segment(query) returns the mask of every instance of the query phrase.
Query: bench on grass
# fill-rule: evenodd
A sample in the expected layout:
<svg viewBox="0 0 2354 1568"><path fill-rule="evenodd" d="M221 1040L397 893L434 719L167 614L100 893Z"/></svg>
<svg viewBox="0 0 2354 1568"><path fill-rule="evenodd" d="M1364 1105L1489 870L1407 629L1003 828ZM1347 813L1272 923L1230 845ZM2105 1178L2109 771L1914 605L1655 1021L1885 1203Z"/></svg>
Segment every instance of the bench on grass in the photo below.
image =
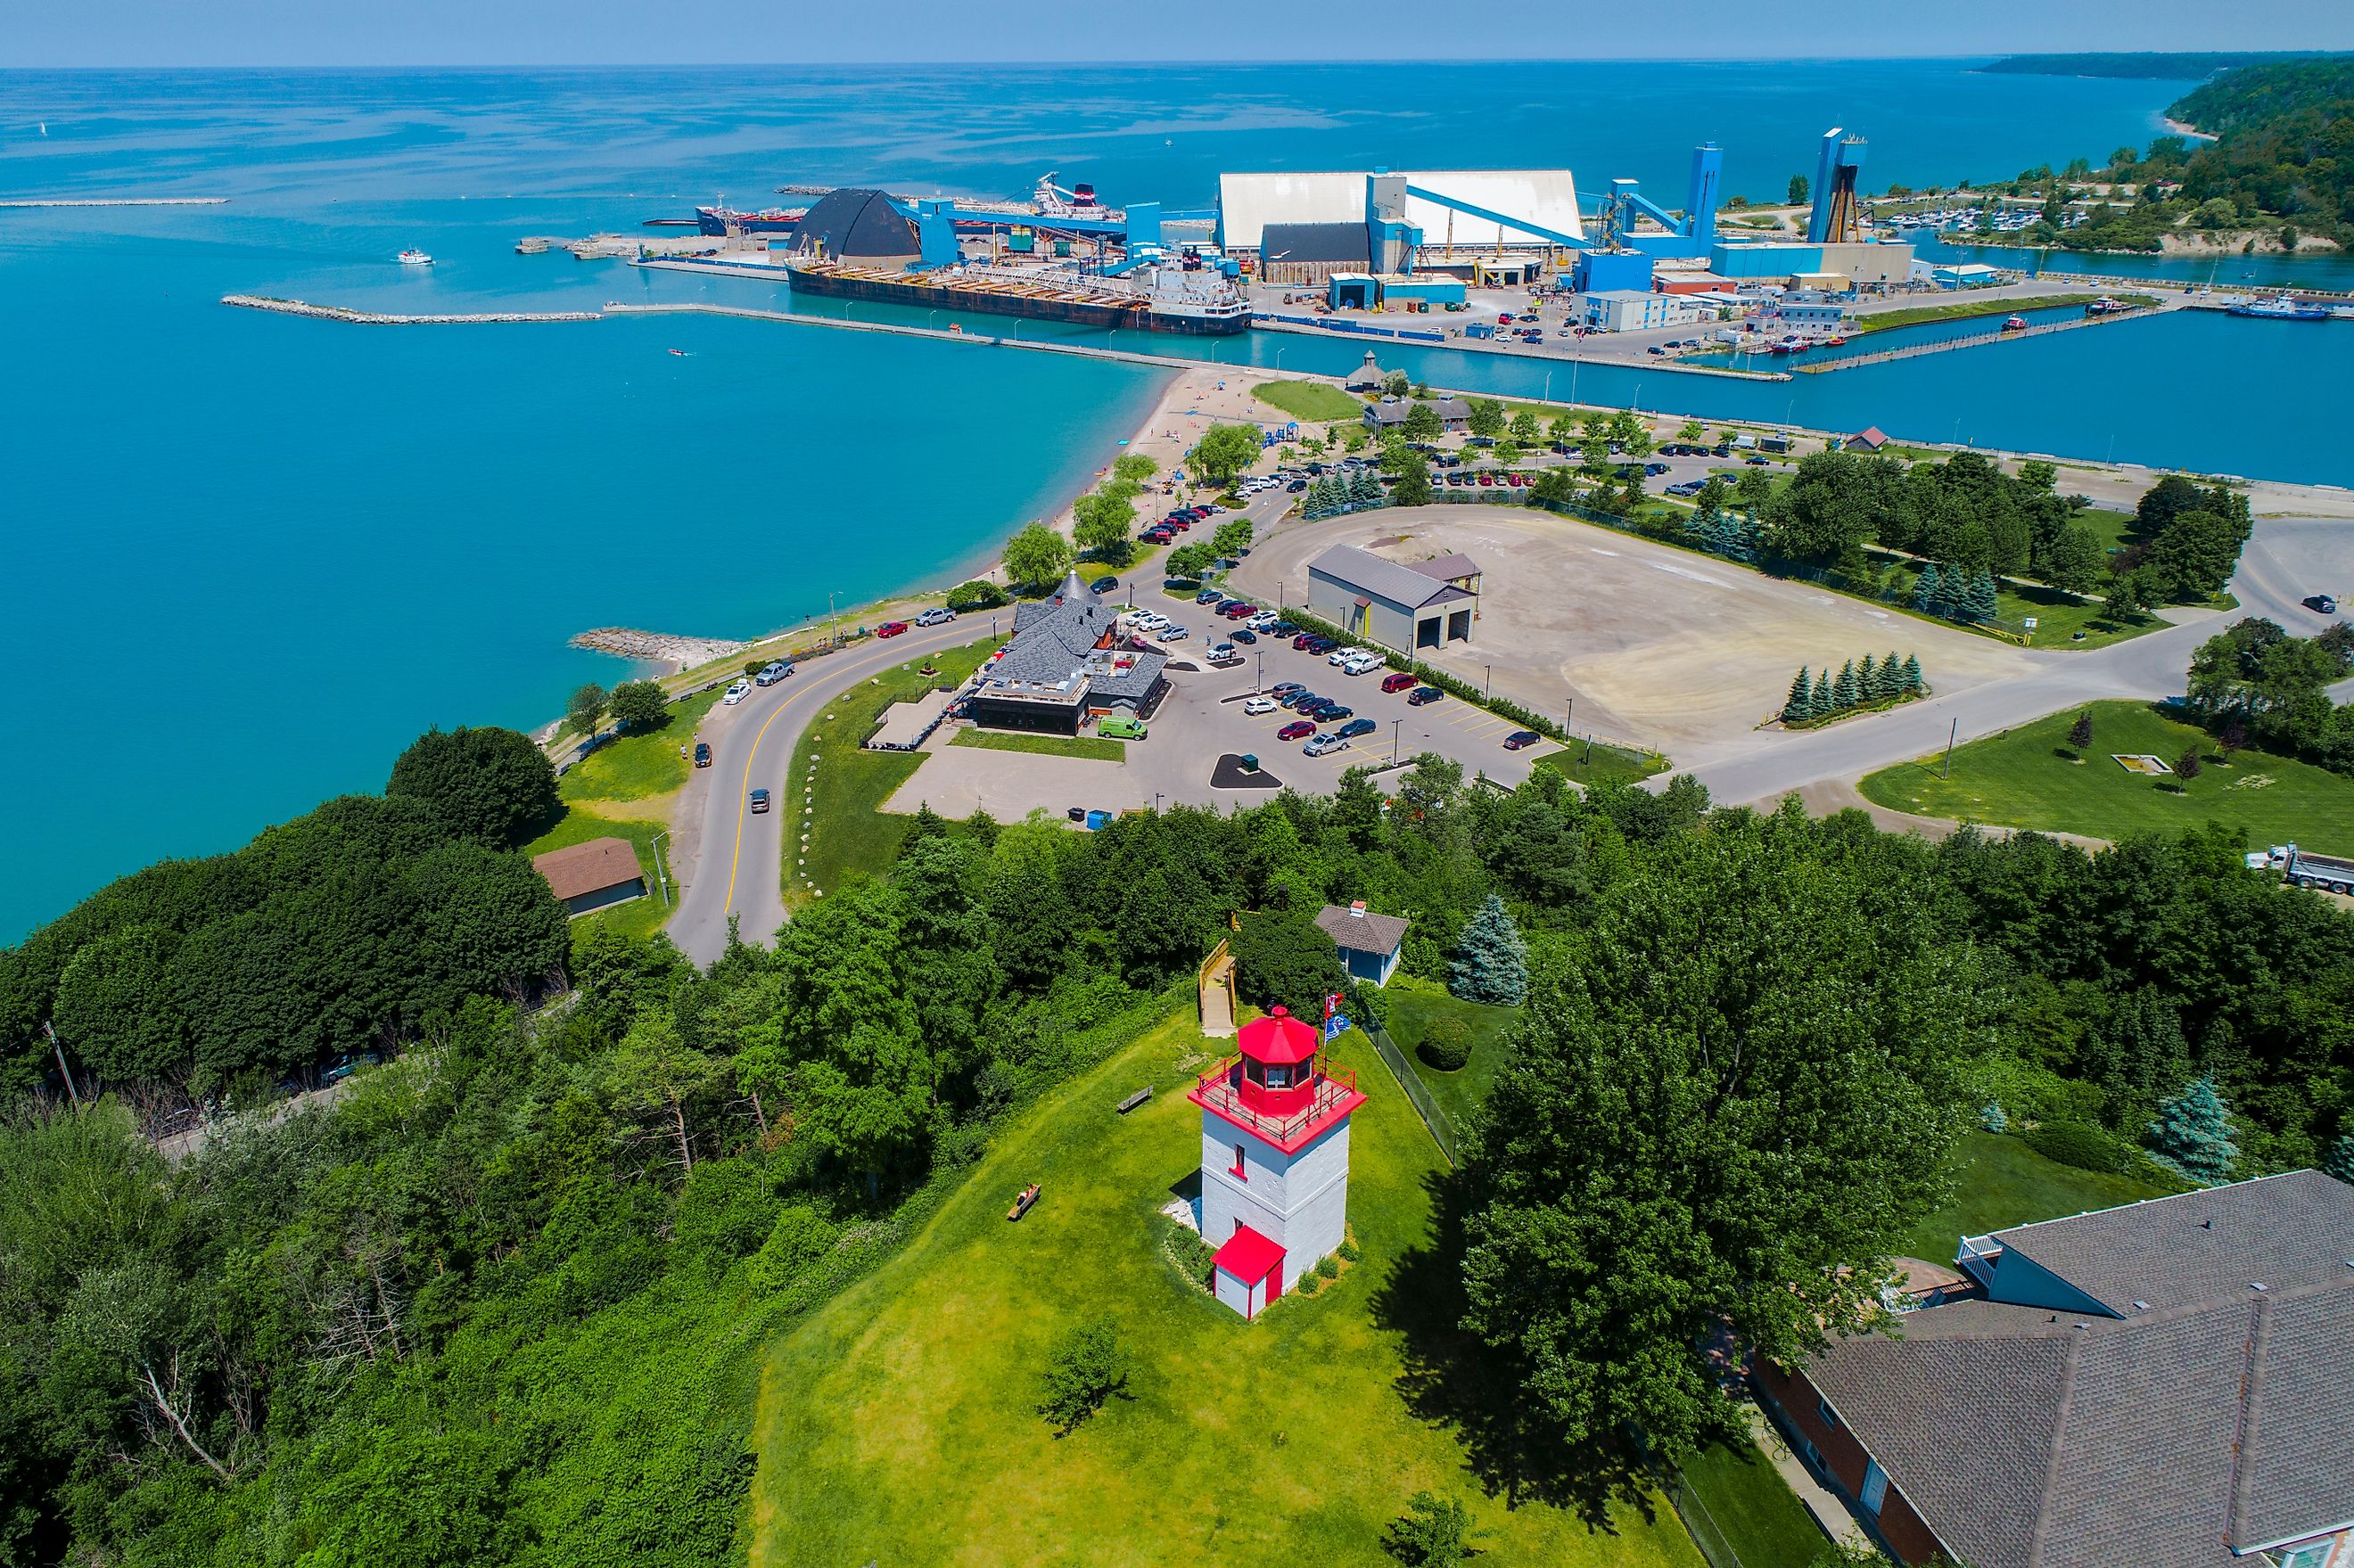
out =
<svg viewBox="0 0 2354 1568"><path fill-rule="evenodd" d="M1118 1103L1116 1109L1118 1114L1124 1115L1150 1100L1153 1097L1153 1089L1149 1086L1140 1089Z"/></svg>
<svg viewBox="0 0 2354 1568"><path fill-rule="evenodd" d="M1006 1216L1009 1222L1018 1222L1038 1200L1041 1190L1040 1183L1032 1183L1020 1193Z"/></svg>

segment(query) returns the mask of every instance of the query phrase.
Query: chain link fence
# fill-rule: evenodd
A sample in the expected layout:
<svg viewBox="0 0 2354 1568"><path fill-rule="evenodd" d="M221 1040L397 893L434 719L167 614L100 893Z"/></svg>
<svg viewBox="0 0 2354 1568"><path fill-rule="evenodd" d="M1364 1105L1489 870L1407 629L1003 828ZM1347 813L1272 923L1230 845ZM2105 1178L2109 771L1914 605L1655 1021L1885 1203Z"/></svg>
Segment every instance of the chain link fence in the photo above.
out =
<svg viewBox="0 0 2354 1568"><path fill-rule="evenodd" d="M1459 1140L1451 1122L1435 1100L1402 1049L1381 1023L1361 990L1352 987L1346 996L1352 1019L1373 1044L1384 1062L1408 1097L1451 1168L1460 1165Z"/></svg>

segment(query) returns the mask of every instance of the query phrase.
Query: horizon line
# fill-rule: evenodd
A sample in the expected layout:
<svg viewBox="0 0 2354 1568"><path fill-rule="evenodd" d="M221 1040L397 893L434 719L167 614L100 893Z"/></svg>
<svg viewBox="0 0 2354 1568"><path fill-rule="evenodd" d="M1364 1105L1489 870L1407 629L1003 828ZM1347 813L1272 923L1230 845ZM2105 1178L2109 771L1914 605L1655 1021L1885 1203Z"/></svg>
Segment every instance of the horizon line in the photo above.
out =
<svg viewBox="0 0 2354 1568"><path fill-rule="evenodd" d="M1946 52L1743 54L1714 55L1682 52L1670 55L1594 53L1573 55L1511 56L1417 54L1198 59L1120 58L1047 58L979 57L930 59L814 58L737 60L554 60L218 62L180 65L149 62L0 65L0 72L87 70L245 70L750 69L818 66L890 69L1034 67L1060 69L1093 66L1157 69L1235 68L1258 66L1511 64L1516 65L1571 65L1598 63L1738 64L1927 62L2073 57L2126 58L2200 55L2255 58L2318 58L2354 53L2349 48L2287 49L1982 50Z"/></svg>

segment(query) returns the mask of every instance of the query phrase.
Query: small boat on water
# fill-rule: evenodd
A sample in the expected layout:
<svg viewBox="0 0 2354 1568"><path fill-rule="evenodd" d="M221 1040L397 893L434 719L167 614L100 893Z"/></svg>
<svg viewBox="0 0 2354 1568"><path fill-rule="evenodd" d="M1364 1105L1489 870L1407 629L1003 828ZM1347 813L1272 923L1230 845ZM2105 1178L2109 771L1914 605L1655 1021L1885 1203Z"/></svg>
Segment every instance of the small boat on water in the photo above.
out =
<svg viewBox="0 0 2354 1568"><path fill-rule="evenodd" d="M2012 314L2006 319L2002 324L2001 330L2006 333L2025 331L2030 324L2026 318L2018 314Z"/></svg>
<svg viewBox="0 0 2354 1568"><path fill-rule="evenodd" d="M399 264L415 266L430 265L433 260L432 257L420 249L409 249L398 252L397 259Z"/></svg>
<svg viewBox="0 0 2354 1568"><path fill-rule="evenodd" d="M2298 321L2327 321L2332 313L2327 308L2301 302L2285 292L2272 299L2243 302L2226 307L2229 315L2264 319Z"/></svg>
<svg viewBox="0 0 2354 1568"><path fill-rule="evenodd" d="M2105 296L2090 302L2085 308L2087 315L2101 316L2123 313L2129 308L2121 302Z"/></svg>
<svg viewBox="0 0 2354 1568"><path fill-rule="evenodd" d="M674 347L667 350L668 354L674 356L684 357L688 356L687 351Z"/></svg>

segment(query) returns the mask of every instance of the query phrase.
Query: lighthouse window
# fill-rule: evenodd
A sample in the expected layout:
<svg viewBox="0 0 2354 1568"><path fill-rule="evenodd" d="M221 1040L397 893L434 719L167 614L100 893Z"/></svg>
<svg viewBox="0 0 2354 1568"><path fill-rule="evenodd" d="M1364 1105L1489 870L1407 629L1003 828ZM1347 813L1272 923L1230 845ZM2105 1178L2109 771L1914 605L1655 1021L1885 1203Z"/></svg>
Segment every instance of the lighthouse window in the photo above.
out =
<svg viewBox="0 0 2354 1568"><path fill-rule="evenodd" d="M1234 1150L1234 1163L1231 1173L1238 1179L1246 1180L1246 1150L1244 1145L1237 1143Z"/></svg>
<svg viewBox="0 0 2354 1568"><path fill-rule="evenodd" d="M1287 1065L1270 1065L1267 1069L1267 1084L1269 1088L1286 1088L1292 1086L1292 1068Z"/></svg>

